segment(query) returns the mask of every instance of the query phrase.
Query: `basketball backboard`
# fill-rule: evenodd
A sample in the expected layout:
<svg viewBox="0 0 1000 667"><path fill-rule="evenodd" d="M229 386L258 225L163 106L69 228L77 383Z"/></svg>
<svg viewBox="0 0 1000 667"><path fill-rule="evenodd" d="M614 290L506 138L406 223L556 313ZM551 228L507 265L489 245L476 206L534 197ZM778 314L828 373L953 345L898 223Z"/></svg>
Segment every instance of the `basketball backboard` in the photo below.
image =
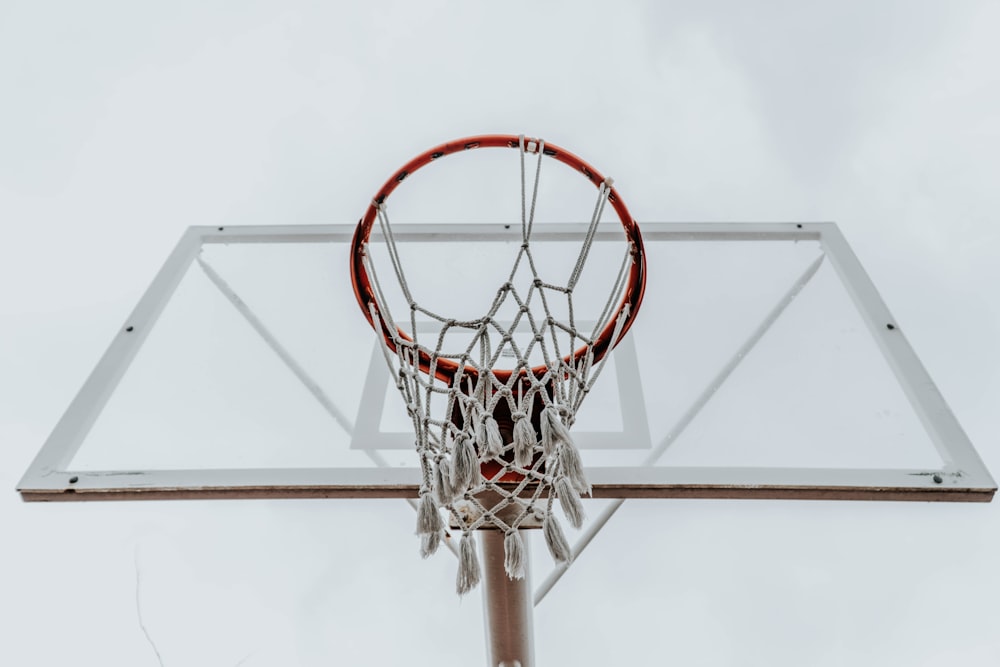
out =
<svg viewBox="0 0 1000 667"><path fill-rule="evenodd" d="M641 224L649 266L645 303L629 335L619 344L572 427L595 497L791 498L990 501L996 485L834 223L726 224ZM420 481L410 421L386 370L376 338L360 311L346 270L354 225L189 228L18 485L24 500L357 497L416 498ZM474 301L497 287L460 276L490 274L491 262L519 243L517 224L405 224L395 229L398 243L415 249L429 281L439 281L446 306ZM533 242L558 251L585 233L584 224L537 224ZM599 230L591 261L600 262L602 248L620 240L621 228L610 222Z"/></svg>

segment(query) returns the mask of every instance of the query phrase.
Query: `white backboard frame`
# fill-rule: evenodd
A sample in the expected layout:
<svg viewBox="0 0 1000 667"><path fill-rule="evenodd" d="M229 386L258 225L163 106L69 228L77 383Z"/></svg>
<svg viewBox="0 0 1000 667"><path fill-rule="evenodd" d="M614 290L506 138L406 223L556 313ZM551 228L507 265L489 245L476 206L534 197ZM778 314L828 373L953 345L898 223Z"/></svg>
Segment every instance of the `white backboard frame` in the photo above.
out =
<svg viewBox="0 0 1000 667"><path fill-rule="evenodd" d="M596 498L738 498L954 501L991 501L997 487L994 481L835 224L831 223L649 223L642 225L643 237L650 240L818 240L945 464L939 469L859 469L736 467L587 468ZM319 226L189 227L17 486L24 501L248 498L417 498L420 481L416 470L393 468L146 470L84 471L67 467L203 245L245 243L349 242L355 225L323 225ZM413 239L451 241L462 238L503 240L521 232L499 225L406 225L395 232L398 241ZM536 224L533 239L580 233L582 226L570 224Z"/></svg>

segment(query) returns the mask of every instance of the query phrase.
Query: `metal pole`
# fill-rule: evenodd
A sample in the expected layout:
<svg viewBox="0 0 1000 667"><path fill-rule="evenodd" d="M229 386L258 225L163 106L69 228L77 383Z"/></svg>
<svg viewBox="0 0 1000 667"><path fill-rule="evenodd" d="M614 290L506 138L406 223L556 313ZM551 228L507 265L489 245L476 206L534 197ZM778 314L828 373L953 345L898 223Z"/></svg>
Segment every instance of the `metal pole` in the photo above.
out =
<svg viewBox="0 0 1000 667"><path fill-rule="evenodd" d="M488 667L534 667L533 648L533 601L527 551L525 561L525 576L518 580L509 579L505 570L504 531L480 530L484 569L483 595L487 645ZM528 546L527 535L521 531L526 550Z"/></svg>

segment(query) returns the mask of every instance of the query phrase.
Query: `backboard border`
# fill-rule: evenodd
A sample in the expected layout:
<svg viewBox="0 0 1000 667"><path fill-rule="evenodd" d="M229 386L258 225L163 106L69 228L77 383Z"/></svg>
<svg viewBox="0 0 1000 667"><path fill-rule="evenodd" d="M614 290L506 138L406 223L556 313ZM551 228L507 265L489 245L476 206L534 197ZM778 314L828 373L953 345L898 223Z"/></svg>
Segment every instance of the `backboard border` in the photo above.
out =
<svg viewBox="0 0 1000 667"><path fill-rule="evenodd" d="M818 240L945 463L941 469L864 469L671 467L629 470L626 483L621 468L588 468L596 498L749 498L854 500L991 501L996 491L996 484L835 223L791 223L646 223L641 226L646 240ZM416 498L419 484L417 470L388 468L163 470L159 471L77 471L66 469L202 246L214 243L249 243L350 242L355 225L299 225L291 226L189 226L16 487L24 501L250 498ZM455 225L423 224L403 226L394 233L398 240L456 241ZM461 239L500 240L511 238L516 231L501 224L462 227ZM585 224L536 224L533 239L552 240L585 230ZM597 235L622 235L617 227Z"/></svg>

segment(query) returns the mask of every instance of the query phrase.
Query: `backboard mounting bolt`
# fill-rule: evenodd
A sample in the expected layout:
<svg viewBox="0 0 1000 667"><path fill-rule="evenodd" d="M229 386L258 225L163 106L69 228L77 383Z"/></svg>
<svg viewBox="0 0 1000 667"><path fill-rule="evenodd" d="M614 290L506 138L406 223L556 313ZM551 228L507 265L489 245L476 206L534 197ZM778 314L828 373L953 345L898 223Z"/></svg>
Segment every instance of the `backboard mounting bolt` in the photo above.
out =
<svg viewBox="0 0 1000 667"><path fill-rule="evenodd" d="M78 476L72 476L68 480L70 484L74 484L78 482L79 479Z"/></svg>
<svg viewBox="0 0 1000 667"><path fill-rule="evenodd" d="M895 330L895 325L891 323L887 323L886 326L887 329L891 331L891 330Z"/></svg>
<svg viewBox="0 0 1000 667"><path fill-rule="evenodd" d="M135 329L134 328L133 326L129 326L124 330L127 332L131 332Z"/></svg>
<svg viewBox="0 0 1000 667"><path fill-rule="evenodd" d="M935 483L939 484L943 482L943 478L939 474L935 474L932 478L934 482Z"/></svg>

